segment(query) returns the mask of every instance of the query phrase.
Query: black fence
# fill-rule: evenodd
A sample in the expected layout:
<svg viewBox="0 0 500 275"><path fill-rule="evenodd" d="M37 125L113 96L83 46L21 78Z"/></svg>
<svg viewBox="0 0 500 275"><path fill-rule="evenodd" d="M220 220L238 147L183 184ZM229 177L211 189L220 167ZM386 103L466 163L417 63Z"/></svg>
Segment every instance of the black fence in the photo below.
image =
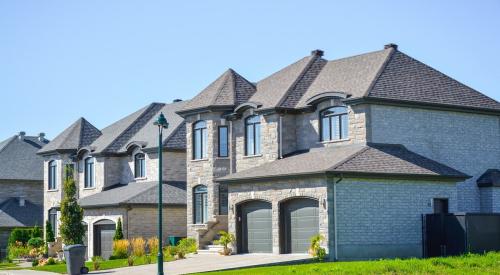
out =
<svg viewBox="0 0 500 275"><path fill-rule="evenodd" d="M470 213L462 213L458 214L431 214L423 215L423 231L424 257L452 256L467 253L484 253L490 251L500 251L500 214Z"/></svg>

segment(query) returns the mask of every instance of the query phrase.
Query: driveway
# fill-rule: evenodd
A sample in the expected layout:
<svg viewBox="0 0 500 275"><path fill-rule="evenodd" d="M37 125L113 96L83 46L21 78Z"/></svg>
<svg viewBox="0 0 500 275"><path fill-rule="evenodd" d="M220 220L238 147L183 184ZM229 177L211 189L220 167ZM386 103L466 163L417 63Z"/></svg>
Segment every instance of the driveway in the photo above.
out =
<svg viewBox="0 0 500 275"><path fill-rule="evenodd" d="M311 257L305 254L283 254L279 255L269 254L243 254L228 256L222 256L214 254L198 254L196 255L189 255L187 259L164 263L164 272L169 275L174 274L182 274L229 269L245 267L265 265L281 263L305 261ZM156 264L129 267L111 270L102 271L102 274L125 275L148 274L156 274L157 268Z"/></svg>

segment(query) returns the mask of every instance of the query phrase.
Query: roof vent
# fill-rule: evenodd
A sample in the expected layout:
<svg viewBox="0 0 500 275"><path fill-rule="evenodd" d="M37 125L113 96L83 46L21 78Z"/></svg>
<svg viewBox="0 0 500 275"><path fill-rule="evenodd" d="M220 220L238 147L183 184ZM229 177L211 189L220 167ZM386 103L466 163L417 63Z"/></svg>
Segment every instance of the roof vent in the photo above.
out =
<svg viewBox="0 0 500 275"><path fill-rule="evenodd" d="M398 45L393 43L389 43L389 44L384 45L384 49L394 48L392 49L396 50L398 49Z"/></svg>
<svg viewBox="0 0 500 275"><path fill-rule="evenodd" d="M43 142L44 140L45 142L45 133L41 132L38 137L39 141Z"/></svg>
<svg viewBox="0 0 500 275"><path fill-rule="evenodd" d="M173 101L174 103L184 101L181 99L174 99Z"/></svg>
<svg viewBox="0 0 500 275"><path fill-rule="evenodd" d="M18 138L21 140L24 140L24 138L26 134L26 132L22 131L21 130L18 134Z"/></svg>
<svg viewBox="0 0 500 275"><path fill-rule="evenodd" d="M24 207L25 205L25 198L21 197L19 197L19 205L20 207Z"/></svg>
<svg viewBox="0 0 500 275"><path fill-rule="evenodd" d="M324 55L324 51L317 49L312 51L311 50L311 55L315 56L319 56L320 57Z"/></svg>

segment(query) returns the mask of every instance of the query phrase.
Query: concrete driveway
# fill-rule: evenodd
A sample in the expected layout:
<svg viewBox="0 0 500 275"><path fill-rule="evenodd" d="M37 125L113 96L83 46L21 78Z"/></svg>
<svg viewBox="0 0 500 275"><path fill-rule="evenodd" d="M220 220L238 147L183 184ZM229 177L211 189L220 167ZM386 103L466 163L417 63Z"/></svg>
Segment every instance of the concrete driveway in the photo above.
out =
<svg viewBox="0 0 500 275"><path fill-rule="evenodd" d="M164 263L164 272L169 275L174 274L182 274L229 269L244 267L258 266L281 263L307 261L311 256L304 254L283 254L279 255L267 254L246 254L227 256L223 256L211 254L198 254L196 255L189 255L187 259ZM156 264L129 267L111 270L103 270L101 274L125 275L148 274L156 274L157 268ZM95 272L97 275L99 272Z"/></svg>
<svg viewBox="0 0 500 275"><path fill-rule="evenodd" d="M58 273L46 272L41 271L25 270L0 270L0 275L58 275Z"/></svg>

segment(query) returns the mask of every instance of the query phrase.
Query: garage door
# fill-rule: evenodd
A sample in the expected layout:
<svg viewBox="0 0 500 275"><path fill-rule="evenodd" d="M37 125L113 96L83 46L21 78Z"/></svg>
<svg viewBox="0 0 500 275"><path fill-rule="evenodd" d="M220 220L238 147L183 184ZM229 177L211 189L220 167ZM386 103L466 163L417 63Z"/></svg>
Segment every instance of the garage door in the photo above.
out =
<svg viewBox="0 0 500 275"><path fill-rule="evenodd" d="M243 253L272 253L272 208L270 203L259 201L251 201L240 206L240 248Z"/></svg>
<svg viewBox="0 0 500 275"><path fill-rule="evenodd" d="M282 253L307 253L310 243L310 238L319 233L319 216L318 201L311 199L302 198L300 199L293 199L284 203L281 209L281 222L282 226L281 235Z"/></svg>
<svg viewBox="0 0 500 275"><path fill-rule="evenodd" d="M107 260L112 254L113 239L116 227L114 222L109 220L102 220L94 224L94 254L102 257Z"/></svg>

